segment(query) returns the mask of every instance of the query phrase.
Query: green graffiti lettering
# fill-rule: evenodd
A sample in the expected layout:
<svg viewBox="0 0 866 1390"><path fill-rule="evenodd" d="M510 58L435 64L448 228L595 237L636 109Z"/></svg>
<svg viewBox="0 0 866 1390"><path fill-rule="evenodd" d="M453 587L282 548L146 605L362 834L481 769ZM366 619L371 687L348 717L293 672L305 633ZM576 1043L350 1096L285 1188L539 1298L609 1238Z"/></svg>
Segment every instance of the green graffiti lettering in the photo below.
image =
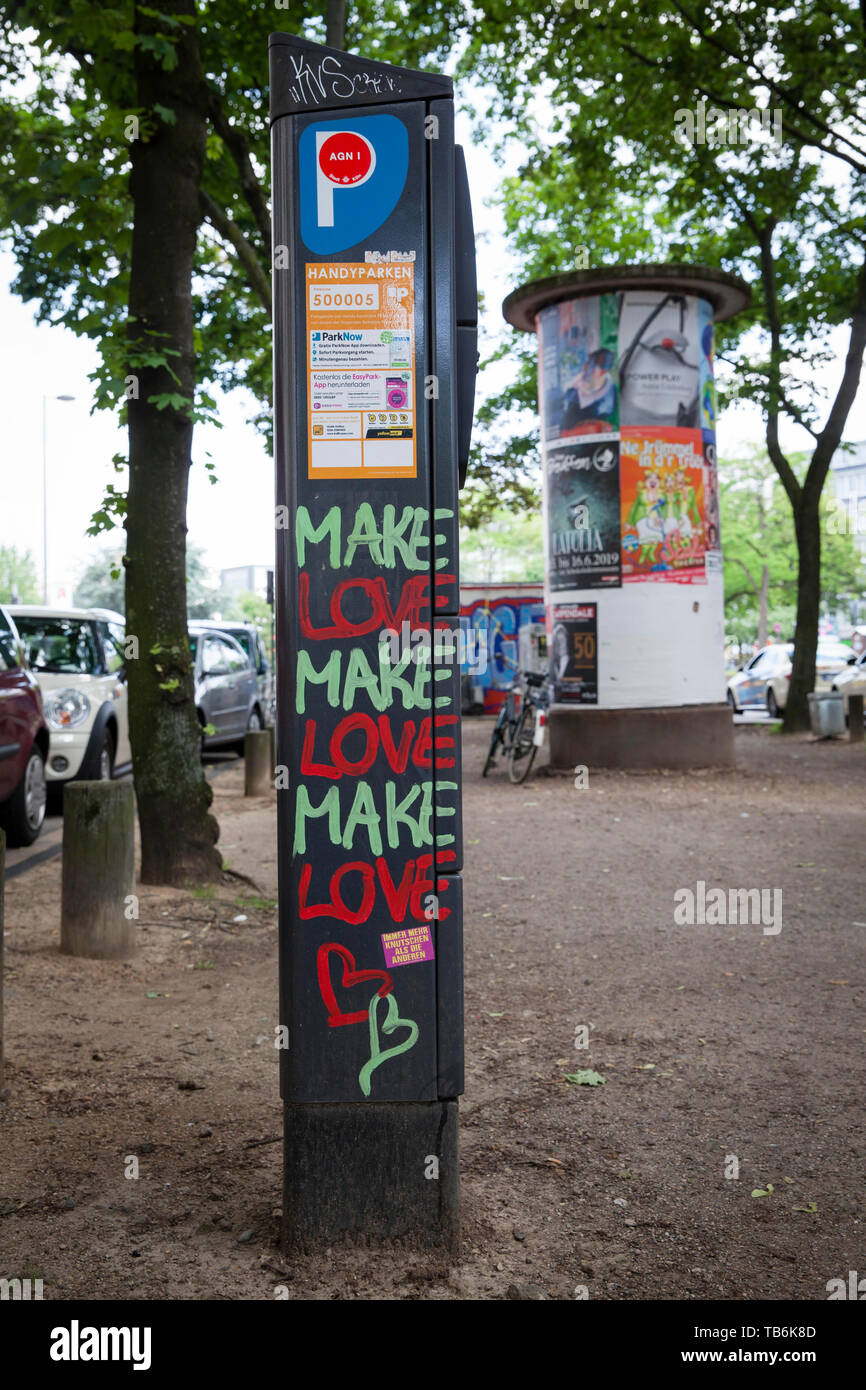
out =
<svg viewBox="0 0 866 1390"><path fill-rule="evenodd" d="M360 648L353 648L349 653L345 678L342 703L345 710L350 710L354 708L356 694L359 689L365 689L374 708L380 711L384 710L390 701L384 698L379 686L379 679L371 668L364 650Z"/></svg>
<svg viewBox="0 0 866 1390"><path fill-rule="evenodd" d="M380 829L380 817L375 805L375 799L372 787L364 782L358 782L352 806L346 821L342 842L344 848L352 850L355 831L359 825L365 826L367 830L371 853L379 857L382 853L382 843Z"/></svg>
<svg viewBox="0 0 866 1390"><path fill-rule="evenodd" d="M371 504L364 502L357 509L353 530L347 539L344 561L344 566L348 568L351 564L357 547L363 545L368 547L372 558L376 564L381 565L385 563L381 547L382 533L377 529L375 516Z"/></svg>
<svg viewBox="0 0 866 1390"><path fill-rule="evenodd" d="M296 542L299 568L306 564L306 543L319 544L327 534L329 541L329 564L332 569L339 569L340 561L341 527L341 511L338 505L333 506L327 513L319 527L313 526L306 506L302 505L297 508L296 521Z"/></svg>
<svg viewBox="0 0 866 1390"><path fill-rule="evenodd" d="M458 783L454 781L449 781L441 780L436 783L436 789L437 793L449 791L458 789ZM443 806L437 803L437 816L452 816L456 815L456 808L453 806Z"/></svg>
<svg viewBox="0 0 866 1390"><path fill-rule="evenodd" d="M414 520L416 509L408 505L403 508L399 523L396 520L396 505L386 503L383 509L383 521L382 526L384 562L386 567L393 568L396 564L396 556L395 552L398 548L405 567L411 571L425 568L425 563L419 563L413 547L405 533Z"/></svg>
<svg viewBox="0 0 866 1390"><path fill-rule="evenodd" d="M383 998L376 992L371 999L368 1012L369 1022L370 1057L360 1070L358 1081L363 1094L368 1098L371 1091L371 1078L374 1071L386 1061L410 1050L418 1040L419 1028L413 1020L400 1017L396 999L391 992ZM379 1037L380 1029L378 1017L381 1005L385 1005L386 1015L381 1025L381 1032L390 1036L399 1028L409 1029L407 1038L402 1042L382 1050Z"/></svg>
<svg viewBox="0 0 866 1390"><path fill-rule="evenodd" d="M451 518L454 514L452 509L442 508L436 508L433 513L434 522L437 520ZM433 541L434 549L447 543L448 539L447 535L443 533L438 533L434 531ZM449 563L448 557L442 556L436 558L434 566L435 570L440 570L446 567Z"/></svg>
<svg viewBox="0 0 866 1390"><path fill-rule="evenodd" d="M334 648L323 669L319 672L314 665L308 652L302 648L298 653L296 688L296 711L301 714L305 713L305 705L306 683L327 684L327 699L330 706L335 709L339 703L339 697L341 666L341 652Z"/></svg>
<svg viewBox="0 0 866 1390"><path fill-rule="evenodd" d="M306 834L306 820L319 818L327 814L329 839L333 845L340 845L340 811L339 790L335 785L330 788L319 805L314 806L309 796L307 786L303 783L297 788L295 807L295 828L293 854L305 855L307 851Z"/></svg>
<svg viewBox="0 0 866 1390"><path fill-rule="evenodd" d="M397 800L396 784L389 780L385 785L386 821L388 845L394 849L399 848L400 824L408 826L413 846L418 848L432 843L431 822L433 811L433 783L414 784L402 799ZM409 810L421 794L421 804L417 821L409 815Z"/></svg>
<svg viewBox="0 0 866 1390"><path fill-rule="evenodd" d="M418 676L417 672L420 665L423 670L423 663L413 663L411 649L407 651L393 667L389 664L387 651L383 648L385 659L380 659L380 677L383 703L379 708L386 709L396 702L395 692L399 690L404 710L414 709L419 703L417 696ZM410 672L411 680L406 678L407 668L412 668Z"/></svg>

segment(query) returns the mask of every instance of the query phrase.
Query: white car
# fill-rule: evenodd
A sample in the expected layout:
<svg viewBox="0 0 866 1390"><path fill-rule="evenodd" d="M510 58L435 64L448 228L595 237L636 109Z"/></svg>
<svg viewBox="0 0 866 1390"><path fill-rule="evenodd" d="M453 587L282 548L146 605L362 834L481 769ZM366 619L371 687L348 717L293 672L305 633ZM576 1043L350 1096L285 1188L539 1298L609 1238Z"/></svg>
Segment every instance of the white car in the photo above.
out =
<svg viewBox="0 0 866 1390"><path fill-rule="evenodd" d="M50 751L45 774L49 784L74 780L108 780L131 764L124 654L124 618L118 613L100 609L69 609L13 605L8 607L27 653L29 666L42 691L45 719L50 731Z"/></svg>
<svg viewBox="0 0 866 1390"><path fill-rule="evenodd" d="M866 696L866 650L858 658L854 658L847 667L838 673L834 678L832 689L844 695L844 707L846 715L848 714L848 696L852 694Z"/></svg>
<svg viewBox="0 0 866 1390"><path fill-rule="evenodd" d="M771 717L775 717L785 708L792 667L793 643L780 643L763 648L738 672L727 681L727 700L735 714L750 708L766 709ZM829 692L839 673L844 670L851 655L851 649L833 637L821 637L817 645L815 692Z"/></svg>

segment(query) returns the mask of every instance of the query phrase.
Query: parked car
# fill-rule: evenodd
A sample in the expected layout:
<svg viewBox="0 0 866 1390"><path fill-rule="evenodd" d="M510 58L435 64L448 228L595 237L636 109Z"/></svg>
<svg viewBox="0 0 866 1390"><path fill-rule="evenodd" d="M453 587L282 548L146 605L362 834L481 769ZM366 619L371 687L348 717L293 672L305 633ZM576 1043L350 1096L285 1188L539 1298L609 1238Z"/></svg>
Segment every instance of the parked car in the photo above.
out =
<svg viewBox="0 0 866 1390"><path fill-rule="evenodd" d="M12 847L32 844L41 832L46 810L46 787L45 766L49 750L49 732L44 718L42 697L36 680L26 668L23 644L7 611L0 607L0 822Z"/></svg>
<svg viewBox="0 0 866 1390"><path fill-rule="evenodd" d="M49 786L73 780L108 780L131 764L124 655L124 618L111 610L14 606L8 609L24 644L29 665L42 690L46 720L51 738L46 772Z"/></svg>
<svg viewBox="0 0 866 1390"><path fill-rule="evenodd" d="M264 728L264 719L256 673L247 655L236 640L223 630L214 628L203 622L190 623L189 635L194 664L195 702L202 728L213 730L203 734L203 748L236 745L242 753L244 736L247 731Z"/></svg>
<svg viewBox="0 0 866 1390"><path fill-rule="evenodd" d="M844 708L847 717L848 711L848 696L854 694L866 696L866 650L859 657L853 656L849 659L847 667L835 675L832 686L833 691L841 692L844 696Z"/></svg>
<svg viewBox="0 0 866 1390"><path fill-rule="evenodd" d="M259 702L265 724L273 724L275 720L275 687L274 678L260 631L253 623L235 622L225 622L195 619L194 627L202 629L206 628L226 633L238 643L246 654L256 674L259 693Z"/></svg>
<svg viewBox="0 0 866 1390"><path fill-rule="evenodd" d="M792 667L793 643L779 644L761 648L743 668L727 681L727 699L733 711L738 712L751 708L765 708L773 718L785 708ZM816 656L816 674L815 691L822 692L830 690L835 676L844 669L851 656L851 649L833 637L819 639Z"/></svg>

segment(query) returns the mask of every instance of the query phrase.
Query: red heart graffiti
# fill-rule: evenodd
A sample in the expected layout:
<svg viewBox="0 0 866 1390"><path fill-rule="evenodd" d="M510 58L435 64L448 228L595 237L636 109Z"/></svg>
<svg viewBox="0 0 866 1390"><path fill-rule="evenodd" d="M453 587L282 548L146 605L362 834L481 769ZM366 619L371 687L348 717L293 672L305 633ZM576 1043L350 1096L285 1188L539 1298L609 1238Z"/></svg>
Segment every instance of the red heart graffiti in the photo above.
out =
<svg viewBox="0 0 866 1390"><path fill-rule="evenodd" d="M320 946L317 955L317 968L319 988L324 1002L328 1010L330 1028L362 1022L368 1018L368 1008L350 1013L343 1013L337 1004L330 973L329 955L334 951L342 958L343 966L342 984L345 989L368 980L382 980L383 984L377 992L380 997L385 997L393 988L393 979L387 971L378 969L357 970L355 959L348 949L337 943L325 943Z"/></svg>

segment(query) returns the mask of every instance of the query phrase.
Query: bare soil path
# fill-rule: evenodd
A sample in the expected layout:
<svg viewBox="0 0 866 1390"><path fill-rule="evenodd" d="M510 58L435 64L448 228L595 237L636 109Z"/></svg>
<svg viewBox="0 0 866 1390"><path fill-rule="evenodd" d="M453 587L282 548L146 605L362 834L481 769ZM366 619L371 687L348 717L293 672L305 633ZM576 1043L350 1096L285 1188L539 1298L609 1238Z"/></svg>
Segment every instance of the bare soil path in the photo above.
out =
<svg viewBox="0 0 866 1390"><path fill-rule="evenodd" d="M639 775L591 773L588 788L539 772L517 789L500 773L479 777L490 721L468 721L465 730L467 1090L462 1106L463 1241L460 1264L440 1272L409 1252L341 1249L286 1266L275 1244L280 1193L280 1110L273 1031L276 1020L275 800L244 801L240 765L214 781L224 857L258 886L229 877L213 895L141 889L141 954L131 965L76 961L58 955L60 861L42 862L6 885L8 1097L0 1107L0 1276L43 1277L46 1298L259 1299L287 1284L292 1298L571 1298L583 1287L591 1298L826 1298L826 1281L866 1267L863 1098L866 1045L866 756L862 747L785 739L762 728L737 729L737 771ZM782 889L782 930L773 936L755 925L677 925L674 894L700 881L711 887ZM581 1070L598 1071L606 1083L592 1087L565 1080Z"/></svg>

